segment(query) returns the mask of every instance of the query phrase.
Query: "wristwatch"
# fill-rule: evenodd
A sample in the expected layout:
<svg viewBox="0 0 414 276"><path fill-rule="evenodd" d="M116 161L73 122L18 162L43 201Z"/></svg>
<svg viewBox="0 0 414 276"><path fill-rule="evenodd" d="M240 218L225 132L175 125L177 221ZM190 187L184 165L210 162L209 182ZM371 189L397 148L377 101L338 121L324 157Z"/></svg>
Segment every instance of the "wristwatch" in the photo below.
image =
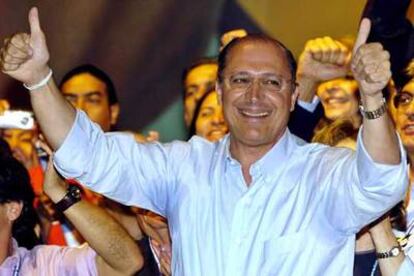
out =
<svg viewBox="0 0 414 276"><path fill-rule="evenodd" d="M379 108L372 111L366 111L363 106L362 103L359 107L361 113L364 118L371 120L376 119L382 116L387 110L387 106L385 98L382 98L382 104Z"/></svg>
<svg viewBox="0 0 414 276"><path fill-rule="evenodd" d="M62 212L63 212L73 205L81 200L81 191L79 187L75 185L69 185L66 195L60 201L55 204L57 211Z"/></svg>
<svg viewBox="0 0 414 276"><path fill-rule="evenodd" d="M376 256L377 256L378 259L382 259L386 258L395 257L399 255L402 251L401 247L399 245L392 247L389 251L383 252L377 252Z"/></svg>

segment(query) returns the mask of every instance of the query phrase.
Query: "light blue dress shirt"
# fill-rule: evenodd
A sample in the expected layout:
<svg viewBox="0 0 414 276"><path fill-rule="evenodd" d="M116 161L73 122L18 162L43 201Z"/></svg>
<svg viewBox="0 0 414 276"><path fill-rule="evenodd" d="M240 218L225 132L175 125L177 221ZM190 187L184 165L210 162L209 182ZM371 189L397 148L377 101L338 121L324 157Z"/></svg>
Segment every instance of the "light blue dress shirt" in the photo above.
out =
<svg viewBox="0 0 414 276"><path fill-rule="evenodd" d="M374 163L363 147L360 131L356 153L346 149L332 148L318 144L307 144L287 131L274 147L251 167L252 184L247 188L243 178L240 164L229 154L229 135L215 144L195 136L188 142L137 144L131 137L113 134L104 134L97 125L90 122L84 113L78 111L73 127L55 156L55 164L64 177L75 178L88 187L126 205L134 205L151 210L168 218L173 245L172 270L174 275L352 275L354 254L355 234L359 229L384 213L402 199L408 183L406 157L401 145L401 164L392 166Z"/></svg>

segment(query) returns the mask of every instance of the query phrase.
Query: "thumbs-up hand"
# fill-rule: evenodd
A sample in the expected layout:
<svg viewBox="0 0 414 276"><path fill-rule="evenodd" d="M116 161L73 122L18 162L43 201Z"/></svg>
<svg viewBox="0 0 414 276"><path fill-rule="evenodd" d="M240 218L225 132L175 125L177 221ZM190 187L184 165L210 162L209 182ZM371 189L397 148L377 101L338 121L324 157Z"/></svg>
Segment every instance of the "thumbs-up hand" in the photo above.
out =
<svg viewBox="0 0 414 276"><path fill-rule="evenodd" d="M372 96L381 93L381 91L387 84L391 78L390 61L390 54L384 49L380 43L366 43L370 30L371 24L369 19L364 18L361 22L358 34L353 51L353 57L351 63L351 69L355 78L358 82L360 91L363 94L360 96Z"/></svg>
<svg viewBox="0 0 414 276"><path fill-rule="evenodd" d="M46 43L45 36L40 26L38 12L37 8L32 8L29 13L30 34L24 33L19 33L14 35L9 38L5 39L4 44L0 52L0 67L1 71L9 75L15 79L25 83L30 86L39 82L48 74L50 69L47 64L49 59L49 54Z"/></svg>

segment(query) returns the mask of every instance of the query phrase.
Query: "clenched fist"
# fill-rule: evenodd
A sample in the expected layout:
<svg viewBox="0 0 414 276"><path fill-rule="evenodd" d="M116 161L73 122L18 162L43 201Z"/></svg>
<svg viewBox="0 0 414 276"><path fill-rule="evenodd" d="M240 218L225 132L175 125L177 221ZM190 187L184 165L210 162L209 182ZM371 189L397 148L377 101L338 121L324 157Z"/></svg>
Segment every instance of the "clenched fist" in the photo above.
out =
<svg viewBox="0 0 414 276"><path fill-rule="evenodd" d="M1 71L22 82L30 86L35 84L42 80L49 72L49 68L47 64L49 59L49 54L46 43L45 36L40 26L37 8L32 8L29 13L30 34L24 33L19 33L14 35L9 38L5 39L4 44L0 52L0 67Z"/></svg>
<svg viewBox="0 0 414 276"><path fill-rule="evenodd" d="M354 46L353 57L351 63L351 68L354 78L358 81L360 92L363 94L360 96L373 96L379 94L389 81L391 77L391 71L390 56L388 52L384 50L381 44L377 43L365 43L369 35L371 24L369 19L364 18L361 22L357 39Z"/></svg>
<svg viewBox="0 0 414 276"><path fill-rule="evenodd" d="M351 53L347 47L340 42L329 37L323 37L310 40L306 43L304 51L300 55L298 66L298 77L302 77L313 80L318 83L337 78L344 77L347 73L349 69L349 64Z"/></svg>

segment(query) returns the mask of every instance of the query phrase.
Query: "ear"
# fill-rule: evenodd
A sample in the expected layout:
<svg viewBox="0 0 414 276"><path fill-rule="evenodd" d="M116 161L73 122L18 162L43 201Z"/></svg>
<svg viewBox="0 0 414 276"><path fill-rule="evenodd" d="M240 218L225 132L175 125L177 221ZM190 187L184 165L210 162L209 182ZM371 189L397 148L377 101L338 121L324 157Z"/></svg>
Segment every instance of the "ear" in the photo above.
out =
<svg viewBox="0 0 414 276"><path fill-rule="evenodd" d="M6 204L6 213L9 220L10 221L14 221L18 219L21 214L23 207L23 203L20 201L12 201L7 203Z"/></svg>
<svg viewBox="0 0 414 276"><path fill-rule="evenodd" d="M114 104L113 103L110 107L110 113L111 125L115 125L117 123L120 111L120 107L118 103Z"/></svg>
<svg viewBox="0 0 414 276"><path fill-rule="evenodd" d="M299 95L299 90L297 85L296 84L295 89L291 96L291 103L290 112L291 112L295 109L295 105L298 97Z"/></svg>
<svg viewBox="0 0 414 276"><path fill-rule="evenodd" d="M220 81L216 81L215 85L215 89L218 95L217 100L218 98L218 103L221 107L223 102L222 95L223 97L223 95L221 86L219 82Z"/></svg>

